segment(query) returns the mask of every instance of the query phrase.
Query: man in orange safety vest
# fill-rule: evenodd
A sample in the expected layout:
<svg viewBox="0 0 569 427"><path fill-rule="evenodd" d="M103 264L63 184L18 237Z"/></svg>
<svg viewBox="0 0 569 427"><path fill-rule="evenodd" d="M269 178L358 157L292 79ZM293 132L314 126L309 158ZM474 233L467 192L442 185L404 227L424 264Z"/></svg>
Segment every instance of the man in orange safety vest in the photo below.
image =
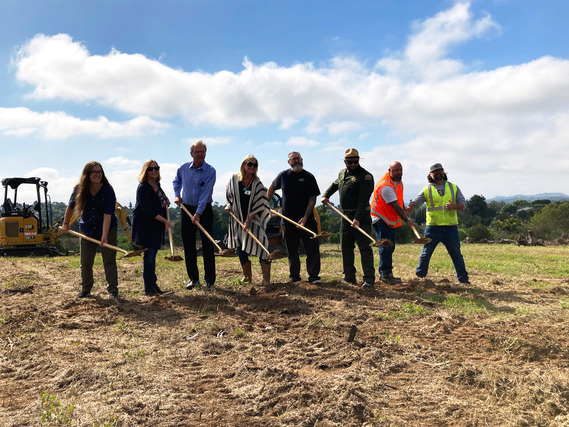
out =
<svg viewBox="0 0 569 427"><path fill-rule="evenodd" d="M374 189L371 207L371 213L372 223L378 239L387 239L391 241L393 245L386 247L378 247L380 260L379 267L379 275L381 281L391 284L400 283L401 279L393 276L393 267L392 256L395 249L396 237L396 228L400 227L403 221L410 226L415 224L407 217L404 208L403 189L402 176L403 172L401 163L397 161L393 161L390 165L387 172L379 181Z"/></svg>

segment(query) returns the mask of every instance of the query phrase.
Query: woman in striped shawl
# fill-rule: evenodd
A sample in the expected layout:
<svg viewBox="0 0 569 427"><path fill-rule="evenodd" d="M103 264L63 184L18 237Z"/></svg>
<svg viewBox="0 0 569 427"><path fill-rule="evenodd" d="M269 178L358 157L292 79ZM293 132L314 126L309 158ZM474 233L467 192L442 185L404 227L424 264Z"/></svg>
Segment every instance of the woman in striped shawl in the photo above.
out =
<svg viewBox="0 0 569 427"><path fill-rule="evenodd" d="M231 217L229 222L228 243L228 248L237 248L237 253L244 273L243 282L251 282L252 277L250 255L259 257L263 278L262 285L270 285L270 273L271 265L269 260L265 259L266 253L263 249L244 229L249 229L265 247L268 247L268 239L266 233L266 227L270 217L270 208L267 196L267 190L257 176L258 160L250 153L242 161L239 173L233 175L226 187L226 196L227 204L225 209L229 214L230 210L242 223L243 227Z"/></svg>

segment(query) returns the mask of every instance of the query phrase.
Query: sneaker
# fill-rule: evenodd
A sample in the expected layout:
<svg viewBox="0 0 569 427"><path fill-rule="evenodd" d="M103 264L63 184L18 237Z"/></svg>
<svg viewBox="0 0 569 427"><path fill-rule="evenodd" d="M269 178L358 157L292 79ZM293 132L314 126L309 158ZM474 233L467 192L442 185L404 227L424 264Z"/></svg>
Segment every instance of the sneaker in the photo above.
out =
<svg viewBox="0 0 569 427"><path fill-rule="evenodd" d="M401 278L397 277L394 277L392 273L380 273L380 280L389 284L395 284L400 283L402 282Z"/></svg>
<svg viewBox="0 0 569 427"><path fill-rule="evenodd" d="M362 286L363 287L361 288L365 290L374 289L374 284L372 283L364 282Z"/></svg>
<svg viewBox="0 0 569 427"><path fill-rule="evenodd" d="M199 280L190 280L187 284L185 288L187 289L185 290L191 290L199 286L200 284Z"/></svg>
<svg viewBox="0 0 569 427"><path fill-rule="evenodd" d="M317 285L320 284L322 284L322 280L319 278L311 280L309 280L309 283Z"/></svg>
<svg viewBox="0 0 569 427"><path fill-rule="evenodd" d="M89 296L90 294L90 292L89 291L85 291L83 290L79 292L76 296L78 298L84 298Z"/></svg>

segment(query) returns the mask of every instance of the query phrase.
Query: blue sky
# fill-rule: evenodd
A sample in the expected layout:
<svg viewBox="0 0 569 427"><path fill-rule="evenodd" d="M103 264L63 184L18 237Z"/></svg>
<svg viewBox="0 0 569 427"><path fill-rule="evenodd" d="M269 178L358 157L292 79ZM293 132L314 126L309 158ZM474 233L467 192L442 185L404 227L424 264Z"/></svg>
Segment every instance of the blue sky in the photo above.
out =
<svg viewBox="0 0 569 427"><path fill-rule="evenodd" d="M393 159L403 162L407 202L425 185L429 165L439 161L467 197L561 192L569 194L567 144L569 126L569 3L565 0L494 0L256 1L107 0L87 2L72 0L2 0L0 19L0 146L2 150L1 176L39 176L48 181L53 201L66 201L86 161L100 160L122 204L134 201L137 176L144 161L153 157L162 167L163 187L172 198L171 181L178 166L189 159L189 145L198 138L208 143L207 159L218 171L214 200L223 203L225 186L245 155L252 152L260 160L260 177L267 187L279 171L286 168L287 153L293 149L302 153L306 169L314 173L323 193L343 166L343 151L353 146L361 152L363 166L380 179Z"/></svg>

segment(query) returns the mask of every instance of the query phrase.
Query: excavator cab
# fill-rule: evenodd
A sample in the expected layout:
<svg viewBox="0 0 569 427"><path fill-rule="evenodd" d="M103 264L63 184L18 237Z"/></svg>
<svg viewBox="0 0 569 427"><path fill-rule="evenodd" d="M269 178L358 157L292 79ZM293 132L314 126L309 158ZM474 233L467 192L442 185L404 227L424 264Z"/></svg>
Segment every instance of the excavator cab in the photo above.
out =
<svg viewBox="0 0 569 427"><path fill-rule="evenodd" d="M26 256L31 254L42 255L57 255L58 251L55 247L55 237L51 223L52 216L51 205L47 189L47 182L37 177L17 178L6 178L1 181L4 191L3 211L0 217L0 255ZM22 185L30 185L34 186L36 201L32 204L18 203L18 191Z"/></svg>

